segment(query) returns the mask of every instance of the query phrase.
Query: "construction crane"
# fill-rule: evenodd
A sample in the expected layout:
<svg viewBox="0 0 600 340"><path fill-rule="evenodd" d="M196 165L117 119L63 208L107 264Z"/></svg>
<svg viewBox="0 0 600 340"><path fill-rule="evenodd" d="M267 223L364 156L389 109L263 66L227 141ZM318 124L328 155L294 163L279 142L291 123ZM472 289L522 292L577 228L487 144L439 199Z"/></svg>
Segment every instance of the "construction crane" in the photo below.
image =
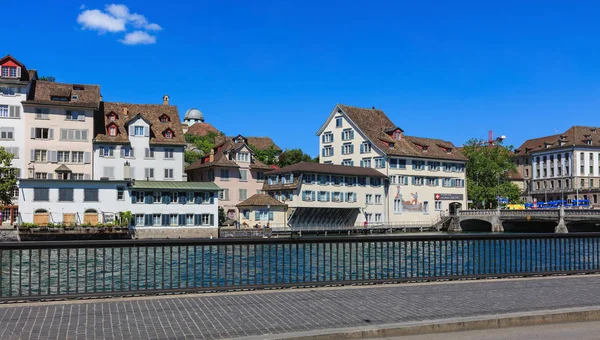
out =
<svg viewBox="0 0 600 340"><path fill-rule="evenodd" d="M494 139L493 136L493 131L491 130L489 130L488 135L488 146L492 146L496 144L494 143L501 142L507 137L504 135L502 135Z"/></svg>

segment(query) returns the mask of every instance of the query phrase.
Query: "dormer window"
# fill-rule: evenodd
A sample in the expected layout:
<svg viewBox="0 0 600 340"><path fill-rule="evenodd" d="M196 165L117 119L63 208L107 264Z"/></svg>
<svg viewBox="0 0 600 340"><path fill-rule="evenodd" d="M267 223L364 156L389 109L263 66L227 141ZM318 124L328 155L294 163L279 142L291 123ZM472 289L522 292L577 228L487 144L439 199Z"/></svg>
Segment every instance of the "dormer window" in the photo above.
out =
<svg viewBox="0 0 600 340"><path fill-rule="evenodd" d="M592 145L592 140L591 139L587 139L586 141L585 139L585 144L588 145Z"/></svg>
<svg viewBox="0 0 600 340"><path fill-rule="evenodd" d="M114 121L118 118L116 114L114 112L110 112L112 113L109 113L108 117L109 121Z"/></svg>
<svg viewBox="0 0 600 340"><path fill-rule="evenodd" d="M20 68L15 66L2 66L2 74L1 72L2 77L5 77L16 78L20 76Z"/></svg>
<svg viewBox="0 0 600 340"><path fill-rule="evenodd" d="M165 123L170 122L170 118L166 114L162 114L164 115L161 115L159 119L161 123Z"/></svg>
<svg viewBox="0 0 600 340"><path fill-rule="evenodd" d="M423 152L427 152L429 147L427 146L422 146L422 148Z"/></svg>
<svg viewBox="0 0 600 340"><path fill-rule="evenodd" d="M166 130L165 130L163 134L165 138L170 139L172 139L174 136L174 134L172 130L168 129Z"/></svg>
<svg viewBox="0 0 600 340"><path fill-rule="evenodd" d="M112 124L108 126L108 134L111 136L116 136L118 132L118 129L116 125Z"/></svg>
<svg viewBox="0 0 600 340"><path fill-rule="evenodd" d="M591 130L592 133L596 133L596 129L594 128L592 129Z"/></svg>
<svg viewBox="0 0 600 340"><path fill-rule="evenodd" d="M69 101L69 97L59 96L51 96L51 100L54 101Z"/></svg>
<svg viewBox="0 0 600 340"><path fill-rule="evenodd" d="M73 90L83 91L84 89L85 88L81 85L73 85Z"/></svg>
<svg viewBox="0 0 600 340"><path fill-rule="evenodd" d="M401 140L402 136L402 135L401 131L398 130L392 133L394 134L392 135L393 139L397 140Z"/></svg>
<svg viewBox="0 0 600 340"><path fill-rule="evenodd" d="M388 144L390 149L393 149L395 145L395 143L390 143Z"/></svg>
<svg viewBox="0 0 600 340"><path fill-rule="evenodd" d="M445 150L447 154L451 154L452 150L451 148L446 148Z"/></svg>

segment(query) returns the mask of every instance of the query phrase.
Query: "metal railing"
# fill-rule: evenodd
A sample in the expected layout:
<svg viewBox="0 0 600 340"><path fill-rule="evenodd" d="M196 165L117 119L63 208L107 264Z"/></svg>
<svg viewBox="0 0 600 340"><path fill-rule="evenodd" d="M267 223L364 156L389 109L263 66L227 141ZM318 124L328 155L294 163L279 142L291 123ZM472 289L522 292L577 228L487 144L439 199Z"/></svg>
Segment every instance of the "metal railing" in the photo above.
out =
<svg viewBox="0 0 600 340"><path fill-rule="evenodd" d="M600 233L583 234L455 235L352 237L318 237L275 239L156 240L147 241L127 240L76 242L38 242L0 243L0 301L147 294L350 284L542 275L600 272Z"/></svg>

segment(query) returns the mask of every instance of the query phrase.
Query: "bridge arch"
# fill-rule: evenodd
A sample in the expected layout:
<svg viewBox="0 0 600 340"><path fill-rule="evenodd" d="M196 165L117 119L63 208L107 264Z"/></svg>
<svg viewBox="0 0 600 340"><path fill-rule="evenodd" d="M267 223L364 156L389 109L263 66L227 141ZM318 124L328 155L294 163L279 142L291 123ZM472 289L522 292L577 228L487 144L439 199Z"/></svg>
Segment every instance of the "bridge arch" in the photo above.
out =
<svg viewBox="0 0 600 340"><path fill-rule="evenodd" d="M465 219L460 221L460 226L463 232L492 232L493 226L491 222L487 220L483 219L472 218L470 219Z"/></svg>

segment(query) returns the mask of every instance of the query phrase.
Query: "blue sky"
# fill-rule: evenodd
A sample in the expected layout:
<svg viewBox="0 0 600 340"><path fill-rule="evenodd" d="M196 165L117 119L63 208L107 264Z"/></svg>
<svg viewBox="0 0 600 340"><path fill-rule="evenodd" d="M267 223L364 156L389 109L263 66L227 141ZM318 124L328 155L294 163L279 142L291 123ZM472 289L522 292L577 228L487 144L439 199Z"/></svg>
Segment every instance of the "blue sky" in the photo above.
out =
<svg viewBox="0 0 600 340"><path fill-rule="evenodd" d="M40 1L30 1L24 14L3 16L3 26L18 34L2 41L0 54L10 53L29 67L63 82L99 84L105 100L141 103L159 103L166 92L182 115L188 108L195 107L204 112L207 121L228 134L269 135L283 148L300 148L316 157L318 153L318 138L314 135L336 103L380 108L409 135L447 139L460 146L471 137L486 138L488 129L507 136L507 143L517 146L527 139L563 131L572 125L596 125L600 106L599 3L578 1L576 6L570 1L505 1L492 4L485 1L239 1L180 1L156 2L136 0L115 3L99 1L65 1L59 5Z"/></svg>

